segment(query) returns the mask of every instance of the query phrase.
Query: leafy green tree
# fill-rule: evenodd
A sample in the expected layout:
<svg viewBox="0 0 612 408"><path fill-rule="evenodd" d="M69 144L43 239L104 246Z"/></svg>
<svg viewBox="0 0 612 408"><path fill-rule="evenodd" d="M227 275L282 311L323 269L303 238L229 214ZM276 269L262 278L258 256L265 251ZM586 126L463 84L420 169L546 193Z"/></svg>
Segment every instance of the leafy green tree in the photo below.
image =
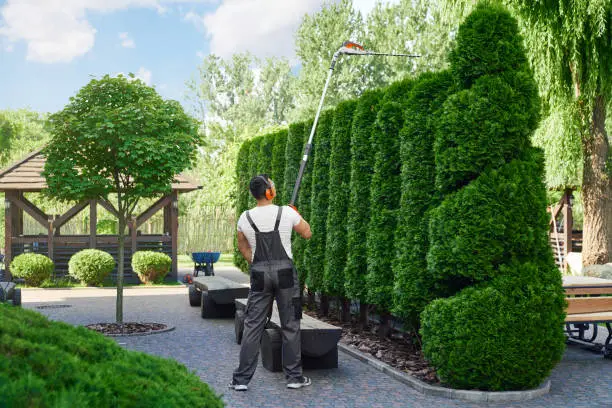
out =
<svg viewBox="0 0 612 408"><path fill-rule="evenodd" d="M563 109L568 99L573 101L573 111L578 115L570 115L578 118L574 126L578 129L582 154L572 159L582 161L582 193L584 209L583 265L607 263L612 259L612 214L609 210L612 206L612 165L610 145L605 126L606 112L612 86L612 28L612 3L604 0L594 1L583 0L570 3L558 0L543 2L531 0L502 0L519 19L530 61L541 93L552 110ZM449 0L453 14L456 10L467 12L476 3L472 0ZM558 143L567 145L572 142L560 139L560 135L548 133L549 138L557 139Z"/></svg>
<svg viewBox="0 0 612 408"><path fill-rule="evenodd" d="M395 255L393 259L394 287L393 297L395 314L404 319L408 326L415 329L419 327L419 316L424 308L434 297L433 282L428 274L426 258L429 244L428 233L429 211L440 203L440 196L435 187L435 165L433 147L435 126L438 116L438 110L446 98L452 82L449 70L436 73L428 73L420 75L412 90L405 113L405 123L400 133L401 143L400 151L401 173L401 195L395 239Z"/></svg>
<svg viewBox="0 0 612 408"><path fill-rule="evenodd" d="M351 135L351 164L350 191L347 224L347 260L345 272L345 288L347 296L365 303L367 299L367 287L365 279L367 272L367 233L370 220L370 191L374 161L372 154L371 134L380 105L384 90L366 91L359 100L354 116Z"/></svg>
<svg viewBox="0 0 612 408"><path fill-rule="evenodd" d="M405 106L413 84L411 79L396 82L390 85L382 99L376 121L371 134L371 147L374 161L370 195L370 219L367 231L367 252L366 299L368 303L376 305L378 311L381 316L382 324L379 334L385 338L390 332L390 314L393 304L393 289L394 279L392 267L395 237L393 233L396 228L398 207L400 202L400 188L401 184L400 175L401 166L400 155L400 141L399 134L404 124L404 116Z"/></svg>
<svg viewBox="0 0 612 408"><path fill-rule="evenodd" d="M300 91L296 99L296 110L292 113L291 118L303 120L307 118L314 117L333 55L346 40L350 40L359 42L364 40L364 27L362 15L353 7L352 0L341 0L339 1L326 1L318 12L305 16L296 34L296 53L301 63L301 69L299 73L297 87ZM335 106L341 101L357 97L370 86L371 77L366 71L368 60L361 58L342 56L336 66L327 94L324 107L327 108Z"/></svg>
<svg viewBox="0 0 612 408"><path fill-rule="evenodd" d="M351 129L357 101L351 100L342 102L336 107L333 122L331 136L331 151L329 161L329 201L326 228L326 235L324 269L324 291L333 296L345 297L344 277L347 255L347 220L350 191L351 164Z"/></svg>
<svg viewBox="0 0 612 408"><path fill-rule="evenodd" d="M426 307L421 315L421 330L424 354L436 369L442 381L454 387L501 391L531 388L541 383L560 359L566 346L562 328L565 304L560 272L554 263L548 240L548 215L546 211L546 190L543 180L544 163L542 152L530 145L529 140L537 127L540 107L536 85L524 54L516 20L502 6L483 3L476 8L459 28L456 47L450 55L451 69L456 87L455 92L446 99L437 118L434 149L436 164L436 185L443 196L442 203L431 211L429 230L428 273L437 298Z"/></svg>
<svg viewBox="0 0 612 408"><path fill-rule="evenodd" d="M175 176L191 165L195 159L197 145L199 141L197 121L186 115L178 102L163 100L153 88L147 86L141 81L121 76L113 78L107 75L102 78L92 80L77 93L63 110L51 115L49 122L52 139L45 149L46 163L44 172L47 182L49 195L63 201L77 201L106 198L112 193L116 194L118 219L118 261L116 322L123 321L123 295L124 245L127 221L133 216L135 208L141 199L169 193Z"/></svg>
<svg viewBox="0 0 612 408"><path fill-rule="evenodd" d="M313 144L316 154L310 164L312 168L312 179L311 208L309 221L313 234L306 251L305 260L308 264L308 271L306 283L309 290L323 292L324 286L325 247L327 231L326 226L327 220L329 193L329 175L331 144L331 138L334 115L334 110L327 110L321 114Z"/></svg>

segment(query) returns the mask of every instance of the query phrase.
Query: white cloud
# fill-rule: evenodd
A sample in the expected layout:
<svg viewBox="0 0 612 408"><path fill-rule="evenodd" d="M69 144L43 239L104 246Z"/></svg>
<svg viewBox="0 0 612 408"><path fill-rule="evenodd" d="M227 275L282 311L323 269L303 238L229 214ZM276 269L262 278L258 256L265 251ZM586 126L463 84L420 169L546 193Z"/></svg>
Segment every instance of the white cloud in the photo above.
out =
<svg viewBox="0 0 612 408"><path fill-rule="evenodd" d="M127 32L121 32L123 33L119 33L119 38L121 41L121 46L127 48L135 48L135 43L133 39L131 38Z"/></svg>
<svg viewBox="0 0 612 408"><path fill-rule="evenodd" d="M151 83L152 76L152 72L143 67L140 67L138 71L135 75L136 78L142 80L146 85L150 86L152 82Z"/></svg>
<svg viewBox="0 0 612 408"><path fill-rule="evenodd" d="M185 20L193 22L197 27L203 22L210 42L210 52L226 58L234 53L239 52L249 51L258 56L284 56L290 58L295 57L294 46L294 35L305 14L318 11L323 4L323 0L223 0L219 7L213 12L200 16L188 13L184 16ZM374 7L376 0L354 0L355 8L366 14Z"/></svg>
<svg viewBox="0 0 612 408"><path fill-rule="evenodd" d="M135 7L156 9L159 14L166 12L168 5L182 3L209 3L216 0L26 0L8 0L0 7L0 39L4 38L10 43L24 41L27 45L27 60L46 63L67 62L86 53L91 50L95 42L96 30L85 17L91 12L106 13Z"/></svg>

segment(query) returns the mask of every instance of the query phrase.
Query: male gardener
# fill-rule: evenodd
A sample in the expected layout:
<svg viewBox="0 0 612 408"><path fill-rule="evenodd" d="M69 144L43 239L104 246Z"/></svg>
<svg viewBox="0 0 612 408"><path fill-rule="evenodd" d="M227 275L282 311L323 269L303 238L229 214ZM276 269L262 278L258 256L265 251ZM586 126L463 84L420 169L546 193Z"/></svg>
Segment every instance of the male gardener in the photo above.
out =
<svg viewBox="0 0 612 408"><path fill-rule="evenodd" d="M262 335L274 299L276 299L282 330L282 360L288 388L297 389L311 384L311 379L302 375L300 324L302 313L300 286L292 260L291 235L293 230L307 240L312 236L309 224L292 208L288 206L279 207L273 204L276 191L273 181L265 174L252 177L249 187L251 193L257 201L257 206L241 214L237 227L238 247L241 253L250 265L250 291L246 308L243 334L238 368L234 372L230 388L239 391L246 391L256 368Z"/></svg>

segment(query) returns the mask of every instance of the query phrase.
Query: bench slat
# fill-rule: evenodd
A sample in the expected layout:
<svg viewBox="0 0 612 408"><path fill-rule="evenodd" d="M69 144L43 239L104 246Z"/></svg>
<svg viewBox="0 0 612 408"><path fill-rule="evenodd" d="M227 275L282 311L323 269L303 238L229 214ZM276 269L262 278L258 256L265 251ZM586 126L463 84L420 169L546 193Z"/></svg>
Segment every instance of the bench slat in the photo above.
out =
<svg viewBox="0 0 612 408"><path fill-rule="evenodd" d="M598 312L612 312L612 297L591 297L589 298L566 298L568 305L566 312L568 314L597 313Z"/></svg>
<svg viewBox="0 0 612 408"><path fill-rule="evenodd" d="M576 322L574 323L599 322L612 322L612 312L602 312L598 313L590 313L574 314L570 314L566 315L565 322L568 323Z"/></svg>

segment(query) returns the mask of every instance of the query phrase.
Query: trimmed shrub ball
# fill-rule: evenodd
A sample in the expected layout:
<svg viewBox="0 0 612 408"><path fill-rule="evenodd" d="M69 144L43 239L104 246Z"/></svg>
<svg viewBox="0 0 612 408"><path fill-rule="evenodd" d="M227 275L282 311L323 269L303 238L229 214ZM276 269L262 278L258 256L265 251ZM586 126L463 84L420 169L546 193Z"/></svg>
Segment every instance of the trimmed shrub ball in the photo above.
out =
<svg viewBox="0 0 612 408"><path fill-rule="evenodd" d="M38 286L45 280L50 278L54 270L54 264L46 255L31 253L26 253L18 256L13 259L10 265L10 272L15 277L24 279L27 286Z"/></svg>
<svg viewBox="0 0 612 408"><path fill-rule="evenodd" d="M95 249L85 249L74 254L69 261L69 274L77 279L86 285L95 286L101 285L106 278L108 277L115 267L115 260L111 255L103 251Z"/></svg>
<svg viewBox="0 0 612 408"><path fill-rule="evenodd" d="M171 258L163 253L151 251L139 251L134 254L131 262L132 268L138 275L140 279L143 283L157 283L163 281L170 269L171 265Z"/></svg>

